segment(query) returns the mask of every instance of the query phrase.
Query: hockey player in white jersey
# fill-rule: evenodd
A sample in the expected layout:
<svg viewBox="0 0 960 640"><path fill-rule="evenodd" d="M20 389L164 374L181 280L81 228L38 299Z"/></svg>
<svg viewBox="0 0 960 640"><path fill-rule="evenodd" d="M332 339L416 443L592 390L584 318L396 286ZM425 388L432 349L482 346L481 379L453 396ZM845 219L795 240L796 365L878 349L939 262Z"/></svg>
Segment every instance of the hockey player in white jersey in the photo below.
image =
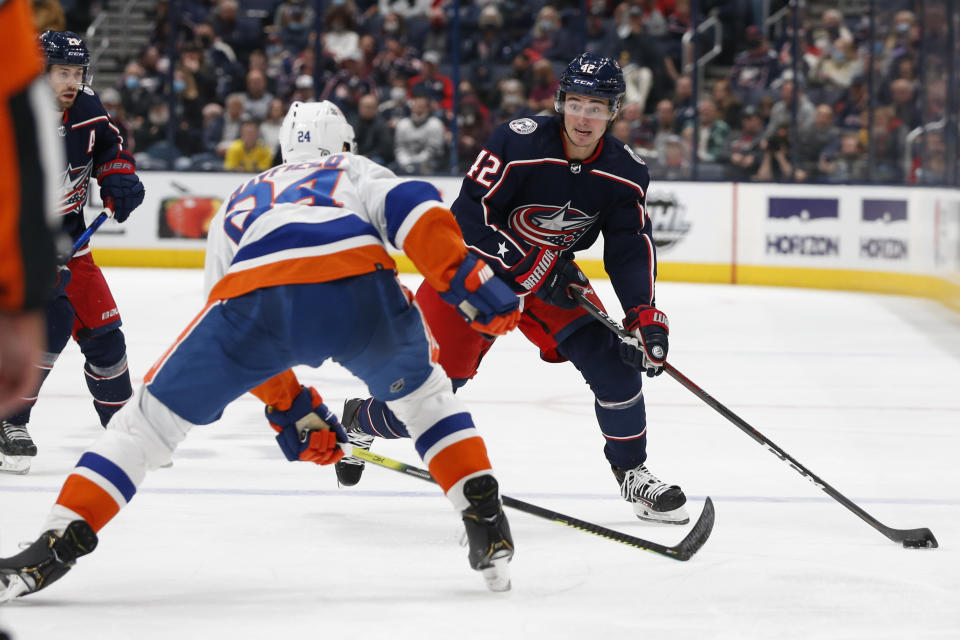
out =
<svg viewBox="0 0 960 640"><path fill-rule="evenodd" d="M338 442L348 441L339 422L315 389L300 386L290 368L301 364L317 366L332 358L364 381L372 392L408 423L417 451L465 523L471 567L482 572L491 590L509 589L507 565L513 554L513 543L485 446L467 410L437 363L433 342L408 294L397 282L395 265L386 248L387 243L403 250L422 273L479 331L502 335L519 322L518 298L482 261L468 253L453 216L429 182L401 179L376 163L344 151L353 148L353 130L331 102L292 104L279 133L284 163L244 183L227 198L210 226L205 281L209 296L206 305L146 375L134 398L112 419L103 435L84 453L66 481L37 541L19 554L0 560L0 601L40 590L66 573L79 557L94 550L98 532L133 498L147 471L165 464L193 426L217 421L226 405L249 390L264 402L279 445L288 459L330 464L344 457Z"/></svg>

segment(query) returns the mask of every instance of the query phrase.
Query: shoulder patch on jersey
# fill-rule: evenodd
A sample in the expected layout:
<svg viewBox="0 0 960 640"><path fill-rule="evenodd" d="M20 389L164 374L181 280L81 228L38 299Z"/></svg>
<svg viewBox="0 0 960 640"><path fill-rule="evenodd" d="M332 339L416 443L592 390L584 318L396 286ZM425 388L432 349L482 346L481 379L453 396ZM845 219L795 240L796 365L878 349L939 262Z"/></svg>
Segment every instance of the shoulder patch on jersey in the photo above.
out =
<svg viewBox="0 0 960 640"><path fill-rule="evenodd" d="M522 135L530 134L537 129L538 125L535 121L529 118L522 118L511 121L508 126L515 132Z"/></svg>
<svg viewBox="0 0 960 640"><path fill-rule="evenodd" d="M632 158L641 165L645 165L645 161L627 144L624 144L623 147Z"/></svg>
<svg viewBox="0 0 960 640"><path fill-rule="evenodd" d="M94 90L89 86L85 85L81 88L83 92L89 95L95 95L95 94Z"/></svg>

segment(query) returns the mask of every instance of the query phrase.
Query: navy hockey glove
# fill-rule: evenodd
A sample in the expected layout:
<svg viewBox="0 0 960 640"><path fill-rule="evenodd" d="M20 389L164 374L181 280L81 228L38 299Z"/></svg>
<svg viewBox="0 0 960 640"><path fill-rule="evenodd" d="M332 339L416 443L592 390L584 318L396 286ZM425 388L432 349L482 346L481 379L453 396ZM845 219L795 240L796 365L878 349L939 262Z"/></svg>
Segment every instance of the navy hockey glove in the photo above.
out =
<svg viewBox="0 0 960 640"><path fill-rule="evenodd" d="M114 217L119 223L124 222L135 208L141 204L144 198L145 191L142 183L135 174L135 163L133 158L128 152L120 151L116 158L98 167L95 174L101 189L101 197L105 207L113 211Z"/></svg>
<svg viewBox="0 0 960 640"><path fill-rule="evenodd" d="M661 311L649 305L640 305L628 311L624 321L624 327L634 335L629 338L621 338L620 351L621 360L638 369L645 370L648 377L653 377L660 374L667 357L669 328L667 316Z"/></svg>
<svg viewBox="0 0 960 640"><path fill-rule="evenodd" d="M303 387L288 410L281 411L269 406L264 411L272 428L279 433L275 438L288 461L302 460L322 465L332 464L343 458L344 452L337 446L338 442L348 442L347 436L337 416L324 404L320 395L313 387Z"/></svg>
<svg viewBox="0 0 960 640"><path fill-rule="evenodd" d="M483 333L493 335L503 335L516 327L520 319L519 299L506 283L499 279L488 264L473 254L468 253L451 280L447 291L439 293L441 299L455 307L474 329Z"/></svg>

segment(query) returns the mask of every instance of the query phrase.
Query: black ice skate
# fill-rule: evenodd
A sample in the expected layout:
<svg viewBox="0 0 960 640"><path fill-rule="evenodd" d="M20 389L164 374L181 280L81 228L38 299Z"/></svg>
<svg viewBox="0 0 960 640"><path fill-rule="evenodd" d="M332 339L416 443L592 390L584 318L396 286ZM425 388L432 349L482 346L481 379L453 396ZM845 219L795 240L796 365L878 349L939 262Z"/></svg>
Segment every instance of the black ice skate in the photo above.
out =
<svg viewBox="0 0 960 640"><path fill-rule="evenodd" d="M28 472L32 461L31 458L37 456L37 447L28 432L25 425L17 425L3 420L0 424L0 472L24 474Z"/></svg>
<svg viewBox="0 0 960 640"><path fill-rule="evenodd" d="M461 512L465 527L469 550L468 558L471 568L481 572L489 589L493 591L507 591L511 589L510 575L508 565L514 553L514 546L507 518L503 512L496 479L490 475L483 475L468 480L464 486L464 493L471 506Z"/></svg>
<svg viewBox="0 0 960 640"><path fill-rule="evenodd" d="M40 538L23 551L13 557L0 559L0 603L8 601L16 597L39 591L60 578L69 571L75 563L77 558L92 552L97 546L97 535L85 520L77 520L70 523L61 535L52 530L43 533Z"/></svg>
<svg viewBox="0 0 960 640"><path fill-rule="evenodd" d="M350 444L361 449L369 450L375 437L367 434L360 429L358 418L358 411L365 400L357 398L346 400L342 416L342 424L347 434ZM343 458L334 465L339 484L345 486L354 486L359 482L365 466L365 461L352 456Z"/></svg>
<svg viewBox="0 0 960 640"><path fill-rule="evenodd" d="M684 507L686 498L682 490L676 485L668 485L652 474L643 464L633 468L611 467L621 489L621 494L625 500L633 504L634 512L639 519L653 522L682 525L689 523L689 517Z"/></svg>

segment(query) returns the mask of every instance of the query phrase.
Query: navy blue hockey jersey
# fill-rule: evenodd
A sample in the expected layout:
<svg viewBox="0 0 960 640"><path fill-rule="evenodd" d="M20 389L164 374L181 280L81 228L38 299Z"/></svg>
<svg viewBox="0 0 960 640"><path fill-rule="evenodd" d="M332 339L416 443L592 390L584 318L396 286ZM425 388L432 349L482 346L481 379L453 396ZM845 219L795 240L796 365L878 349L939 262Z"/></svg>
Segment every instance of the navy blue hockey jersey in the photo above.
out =
<svg viewBox="0 0 960 640"><path fill-rule="evenodd" d="M624 309L654 302L656 259L651 222L645 211L645 197L649 182L648 168L632 150L609 134L603 136L594 155L582 162L569 160L565 154L560 117L541 116L514 120L497 128L467 174L458 197L452 207L467 244L520 292L524 291L507 272L541 248L552 249L573 260L575 252L591 246L602 232L604 240L603 263Z"/></svg>
<svg viewBox="0 0 960 640"><path fill-rule="evenodd" d="M62 216L65 229L75 240L86 228L83 216L83 209L87 199L89 181L98 168L115 159L122 148L123 142L119 129L109 117L100 100L92 90L86 88L78 92L74 105L65 111L58 132L64 138L66 154L68 164L61 179L61 199L57 213Z"/></svg>

